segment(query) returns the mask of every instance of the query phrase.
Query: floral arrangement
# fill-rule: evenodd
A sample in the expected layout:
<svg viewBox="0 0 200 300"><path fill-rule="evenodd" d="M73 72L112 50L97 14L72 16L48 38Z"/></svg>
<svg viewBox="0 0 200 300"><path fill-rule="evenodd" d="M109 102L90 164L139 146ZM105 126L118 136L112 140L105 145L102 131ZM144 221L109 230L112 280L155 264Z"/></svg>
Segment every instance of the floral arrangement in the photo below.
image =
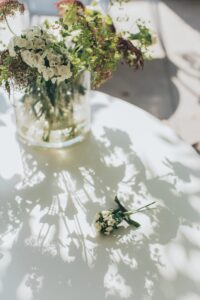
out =
<svg viewBox="0 0 200 300"><path fill-rule="evenodd" d="M148 54L148 48L152 43L152 36L148 28L141 22L137 24L138 30L135 34L126 32L118 33L110 16L105 14L94 7L87 7L77 0L63 0L57 3L59 15L58 20L52 23L45 21L43 25L29 28L25 30L18 37L14 34L7 20L7 16L13 16L15 11L24 12L24 6L16 0L4 0L0 2L0 21L5 21L14 36L4 50L0 51L0 86L4 86L9 94L12 89L23 91L24 97L21 103L26 103L26 108L29 112L33 113L36 120L40 119L44 121L46 129L42 136L42 140L46 142L50 141L52 126L56 123L56 128L64 122L70 123L70 128L67 133L74 137L80 131L76 128L72 115L73 108L71 104L76 95L85 95L85 88L80 79L84 72L89 71L91 75L91 84L93 88L97 88L111 77L113 71L116 69L119 62L123 61L136 69L143 67L144 61ZM24 111L25 116L28 112Z"/></svg>
<svg viewBox="0 0 200 300"><path fill-rule="evenodd" d="M115 209L105 210L98 213L97 213L95 217L94 224L96 231L101 233L105 235L110 235L114 230L118 229L122 222L124 221L130 225L134 226L136 228L140 227L140 224L132 219L131 218L132 215L138 212L142 211L155 203L156 202L153 202L144 206L139 208L139 209L132 211L128 211L120 202L117 196L116 196L114 201L117 203L118 207Z"/></svg>
<svg viewBox="0 0 200 300"><path fill-rule="evenodd" d="M130 65L136 68L142 67L148 47L152 42L152 37L147 27L143 24L138 24L138 31L136 34L122 33L117 33L111 18L99 11L84 6L81 2L74 0L65 0L59 2L57 5L60 16L59 20L52 24L45 22L43 26L33 27L26 30L19 36L14 36L10 42L7 49L0 52L0 84L5 84L8 86L12 80L17 88L27 88L27 83L35 81L51 82L52 85L61 83L77 77L84 70L89 70L92 74L92 83L93 87L98 87L111 76L112 72L116 68L119 61L124 60ZM9 0L0 4L0 21L7 20L6 15L12 15L17 10L23 13L24 9L24 5L16 1ZM21 75L21 68L25 72L26 82Z"/></svg>

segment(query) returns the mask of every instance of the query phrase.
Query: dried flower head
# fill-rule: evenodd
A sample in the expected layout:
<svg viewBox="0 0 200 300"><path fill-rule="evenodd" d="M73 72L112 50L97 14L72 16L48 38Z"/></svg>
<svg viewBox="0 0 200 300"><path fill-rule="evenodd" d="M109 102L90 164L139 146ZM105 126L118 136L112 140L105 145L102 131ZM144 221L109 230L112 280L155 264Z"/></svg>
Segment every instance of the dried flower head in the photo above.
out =
<svg viewBox="0 0 200 300"><path fill-rule="evenodd" d="M132 42L123 38L120 38L119 41L118 46L119 52L120 50L123 54L124 60L130 65L134 65L134 66L136 69L143 68L144 64L144 59L142 51L138 48L134 46Z"/></svg>
<svg viewBox="0 0 200 300"><path fill-rule="evenodd" d="M83 3L77 0L62 0L58 2L57 1L56 5L59 12L59 13L60 16L64 16L66 12L67 11L69 6L71 6L71 9L74 10L74 13L82 13L78 10L82 10L81 11L86 7L82 4ZM76 8L78 8L77 12L76 9Z"/></svg>
<svg viewBox="0 0 200 300"><path fill-rule="evenodd" d="M0 84L4 83L7 90L9 80L10 81L12 81L18 89L22 89L28 85L30 81L32 81L36 79L36 74L35 70L31 68L26 64L23 61L19 55L16 56L11 58L8 50L3 50L5 51L0 51Z"/></svg>
<svg viewBox="0 0 200 300"><path fill-rule="evenodd" d="M16 0L0 0L0 21L4 21L7 16L11 16L15 15L16 12L24 13L25 8L23 4Z"/></svg>

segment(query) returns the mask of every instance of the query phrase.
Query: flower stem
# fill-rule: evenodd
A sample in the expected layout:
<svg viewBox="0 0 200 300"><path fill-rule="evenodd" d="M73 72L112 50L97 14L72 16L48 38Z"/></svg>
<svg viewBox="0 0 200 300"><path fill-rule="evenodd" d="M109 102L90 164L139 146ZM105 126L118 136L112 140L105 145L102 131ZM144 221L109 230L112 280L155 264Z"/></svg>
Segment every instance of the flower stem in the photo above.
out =
<svg viewBox="0 0 200 300"><path fill-rule="evenodd" d="M118 207L119 207L121 211L126 212L127 212L127 210L120 202L117 196L116 196L114 200L118 205Z"/></svg>
<svg viewBox="0 0 200 300"><path fill-rule="evenodd" d="M136 213L147 208L148 207L154 204L155 202L156 201L152 202L134 211L130 211L124 212L124 215L131 215Z"/></svg>
<svg viewBox="0 0 200 300"><path fill-rule="evenodd" d="M138 212L144 209L145 209L150 206L154 204L156 202L154 201L136 210L135 212Z"/></svg>
<svg viewBox="0 0 200 300"><path fill-rule="evenodd" d="M10 26L8 21L6 15L4 14L5 21L7 25L8 28L12 34L16 36L16 35Z"/></svg>
<svg viewBox="0 0 200 300"><path fill-rule="evenodd" d="M124 216L125 216L125 220L128 224L132 225L137 228L140 227L140 223L137 222L131 219L130 216L144 209L145 209L151 205L155 203L155 201L153 202L148 204L134 211L127 211L123 212Z"/></svg>

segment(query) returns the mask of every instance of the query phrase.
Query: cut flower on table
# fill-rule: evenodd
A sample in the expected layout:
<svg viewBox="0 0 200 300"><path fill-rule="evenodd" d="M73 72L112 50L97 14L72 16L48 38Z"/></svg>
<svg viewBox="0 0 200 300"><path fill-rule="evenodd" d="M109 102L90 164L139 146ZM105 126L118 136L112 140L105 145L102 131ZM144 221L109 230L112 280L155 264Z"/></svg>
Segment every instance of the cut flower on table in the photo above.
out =
<svg viewBox="0 0 200 300"><path fill-rule="evenodd" d="M118 229L122 222L124 221L130 225L134 226L136 228L140 227L140 224L132 219L131 216L136 213L140 212L146 209L155 203L156 202L152 202L133 211L128 211L120 202L117 196L116 196L114 201L118 206L118 208L114 209L104 210L96 214L94 221L94 224L96 231L105 235L110 235L114 230Z"/></svg>

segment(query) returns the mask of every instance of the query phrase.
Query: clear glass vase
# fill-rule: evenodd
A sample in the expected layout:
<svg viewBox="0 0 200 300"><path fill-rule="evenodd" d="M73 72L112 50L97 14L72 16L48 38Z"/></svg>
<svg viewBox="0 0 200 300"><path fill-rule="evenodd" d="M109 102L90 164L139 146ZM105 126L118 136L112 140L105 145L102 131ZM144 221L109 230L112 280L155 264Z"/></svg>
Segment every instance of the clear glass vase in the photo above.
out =
<svg viewBox="0 0 200 300"><path fill-rule="evenodd" d="M89 100L90 84L90 72L83 72L79 78L79 79L74 82L63 83L58 85L46 82L44 89L37 88L34 93L34 89L31 93L23 93L15 92L13 93L17 130L18 135L27 143L38 146L52 148L60 148L72 145L83 140L90 129L90 104Z"/></svg>

